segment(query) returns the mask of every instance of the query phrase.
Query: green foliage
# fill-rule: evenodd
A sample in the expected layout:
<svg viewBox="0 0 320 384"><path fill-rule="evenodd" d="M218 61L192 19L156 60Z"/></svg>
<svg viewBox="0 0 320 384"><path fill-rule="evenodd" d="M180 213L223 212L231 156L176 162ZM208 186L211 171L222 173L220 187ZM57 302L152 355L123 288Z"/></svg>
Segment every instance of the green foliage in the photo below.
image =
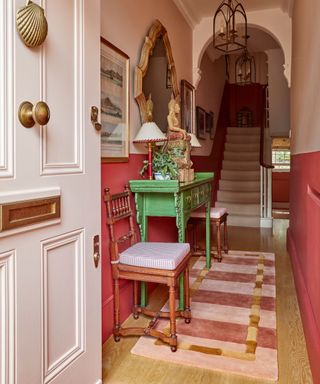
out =
<svg viewBox="0 0 320 384"><path fill-rule="evenodd" d="M173 158L183 157L183 151L179 148L174 148L167 150L164 148L160 148L162 149L155 150L153 154L152 164L152 168L153 172L158 172L162 174L162 176L169 174L171 179L178 179L178 168L176 163ZM143 175L147 171L148 167L148 161L144 159L142 168L139 174Z"/></svg>

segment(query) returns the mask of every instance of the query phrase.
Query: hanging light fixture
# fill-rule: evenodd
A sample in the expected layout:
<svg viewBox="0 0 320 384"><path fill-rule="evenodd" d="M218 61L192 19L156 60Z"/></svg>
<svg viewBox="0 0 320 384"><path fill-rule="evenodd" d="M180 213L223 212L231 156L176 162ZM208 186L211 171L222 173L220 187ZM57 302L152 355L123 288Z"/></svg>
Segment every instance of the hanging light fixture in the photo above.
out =
<svg viewBox="0 0 320 384"><path fill-rule="evenodd" d="M254 83L256 82L256 68L254 56L249 53L247 49L244 49L243 53L238 57L235 63L235 79L236 83L242 85Z"/></svg>
<svg viewBox="0 0 320 384"><path fill-rule="evenodd" d="M224 0L220 5L215 13L213 21L213 43L215 48L227 54L233 52L246 48L247 44L247 19L245 11L241 3L236 0Z"/></svg>

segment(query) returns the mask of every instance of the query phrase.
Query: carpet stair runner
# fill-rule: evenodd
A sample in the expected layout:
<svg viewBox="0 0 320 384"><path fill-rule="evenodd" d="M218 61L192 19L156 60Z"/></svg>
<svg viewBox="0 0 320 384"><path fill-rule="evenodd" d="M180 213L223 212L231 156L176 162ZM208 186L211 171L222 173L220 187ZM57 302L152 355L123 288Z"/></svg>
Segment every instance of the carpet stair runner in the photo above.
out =
<svg viewBox="0 0 320 384"><path fill-rule="evenodd" d="M254 127L247 128L237 127L228 127L227 130L223 164L222 163L221 177L217 194L216 207L226 207L229 213L228 220L228 225L251 227L260 227L260 165L259 161L260 147L260 127Z"/></svg>

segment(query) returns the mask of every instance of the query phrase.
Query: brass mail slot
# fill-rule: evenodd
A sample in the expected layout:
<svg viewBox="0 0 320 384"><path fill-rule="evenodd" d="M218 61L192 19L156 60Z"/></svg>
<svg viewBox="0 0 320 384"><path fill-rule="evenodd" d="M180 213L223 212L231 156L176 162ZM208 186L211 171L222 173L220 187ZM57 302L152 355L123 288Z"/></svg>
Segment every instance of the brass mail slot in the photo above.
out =
<svg viewBox="0 0 320 384"><path fill-rule="evenodd" d="M0 232L20 227L58 218L60 218L60 196L47 198L35 199L10 203L0 204Z"/></svg>

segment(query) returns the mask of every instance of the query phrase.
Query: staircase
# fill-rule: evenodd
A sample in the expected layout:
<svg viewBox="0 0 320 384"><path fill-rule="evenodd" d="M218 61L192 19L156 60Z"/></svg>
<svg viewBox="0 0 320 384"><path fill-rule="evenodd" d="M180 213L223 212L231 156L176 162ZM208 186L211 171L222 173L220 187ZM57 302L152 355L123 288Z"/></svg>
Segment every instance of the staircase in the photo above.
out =
<svg viewBox="0 0 320 384"><path fill-rule="evenodd" d="M247 128L237 127L228 127L227 131L223 162L217 197L216 207L226 207L229 213L228 220L228 224L235 226L260 227L260 164L259 160L260 152L260 127L254 127Z"/></svg>

